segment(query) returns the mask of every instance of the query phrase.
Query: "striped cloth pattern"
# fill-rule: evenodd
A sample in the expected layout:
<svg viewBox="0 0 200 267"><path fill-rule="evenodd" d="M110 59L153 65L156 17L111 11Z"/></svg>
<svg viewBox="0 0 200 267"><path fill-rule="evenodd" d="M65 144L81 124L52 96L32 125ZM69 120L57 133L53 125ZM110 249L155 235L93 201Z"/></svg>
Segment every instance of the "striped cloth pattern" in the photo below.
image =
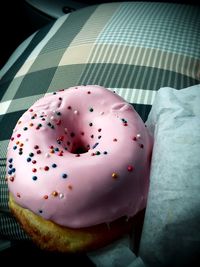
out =
<svg viewBox="0 0 200 267"><path fill-rule="evenodd" d="M20 116L38 99L46 94L60 89L82 84L98 84L115 91L133 105L144 121L146 120L155 96L158 89L166 86L180 89L200 83L200 11L198 6L162 3L128 2L118 2L91 6L61 17L53 23L49 24L28 38L18 49L0 73L0 162L0 238L14 240L29 239L9 212L8 205L8 191L5 179L6 154L8 143L15 125Z"/></svg>

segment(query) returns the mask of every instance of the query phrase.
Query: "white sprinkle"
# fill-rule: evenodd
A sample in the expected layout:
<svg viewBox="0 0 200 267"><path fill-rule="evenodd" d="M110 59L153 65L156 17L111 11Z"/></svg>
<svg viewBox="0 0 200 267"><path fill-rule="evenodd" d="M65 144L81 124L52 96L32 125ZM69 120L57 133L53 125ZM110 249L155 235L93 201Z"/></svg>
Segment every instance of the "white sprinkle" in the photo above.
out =
<svg viewBox="0 0 200 267"><path fill-rule="evenodd" d="M50 116L52 117L49 119L54 120L54 116Z"/></svg>
<svg viewBox="0 0 200 267"><path fill-rule="evenodd" d="M101 115L105 114L104 113L103 110L100 114Z"/></svg>
<svg viewBox="0 0 200 267"><path fill-rule="evenodd" d="M140 134L137 134L137 135L138 140L141 136Z"/></svg>
<svg viewBox="0 0 200 267"><path fill-rule="evenodd" d="M74 112L75 115L78 115L79 112L76 110Z"/></svg>
<svg viewBox="0 0 200 267"><path fill-rule="evenodd" d="M50 156L50 154L46 153L45 156L47 158L51 157Z"/></svg>
<svg viewBox="0 0 200 267"><path fill-rule="evenodd" d="M60 199L64 198L64 194L62 193L60 193L59 196Z"/></svg>

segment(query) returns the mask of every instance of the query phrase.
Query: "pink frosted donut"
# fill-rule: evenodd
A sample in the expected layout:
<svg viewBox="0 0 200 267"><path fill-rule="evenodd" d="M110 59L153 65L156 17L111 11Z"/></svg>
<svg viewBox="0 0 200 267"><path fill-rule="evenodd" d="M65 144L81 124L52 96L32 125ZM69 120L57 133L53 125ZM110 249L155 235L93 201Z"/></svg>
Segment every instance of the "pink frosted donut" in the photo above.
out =
<svg viewBox="0 0 200 267"><path fill-rule="evenodd" d="M90 85L73 87L50 94L40 99L20 118L14 130L9 144L7 156L7 177L9 189L13 196L16 203L38 215L59 225L74 228L82 228L111 222L123 216L131 217L144 208L146 204L149 184L150 158L152 147L152 140L143 122L132 106L126 102L119 96L111 91L99 86Z"/></svg>

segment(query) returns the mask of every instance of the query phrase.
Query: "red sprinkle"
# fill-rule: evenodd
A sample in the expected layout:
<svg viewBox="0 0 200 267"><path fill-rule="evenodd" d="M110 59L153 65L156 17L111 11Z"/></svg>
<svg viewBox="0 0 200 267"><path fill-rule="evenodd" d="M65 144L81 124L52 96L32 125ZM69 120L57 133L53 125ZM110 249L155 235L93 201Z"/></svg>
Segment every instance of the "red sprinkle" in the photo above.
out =
<svg viewBox="0 0 200 267"><path fill-rule="evenodd" d="M33 167L32 172L37 172L37 170L38 169L34 168Z"/></svg>
<svg viewBox="0 0 200 267"><path fill-rule="evenodd" d="M115 142L117 142L117 139L115 138L112 140Z"/></svg>
<svg viewBox="0 0 200 267"><path fill-rule="evenodd" d="M131 139L134 141L138 140L137 139L135 136Z"/></svg>
<svg viewBox="0 0 200 267"><path fill-rule="evenodd" d="M32 163L35 164L36 164L36 160L33 160Z"/></svg>
<svg viewBox="0 0 200 267"><path fill-rule="evenodd" d="M61 120L58 120L56 123L56 125L61 125Z"/></svg>
<svg viewBox="0 0 200 267"><path fill-rule="evenodd" d="M17 192L17 197L20 198L22 196L18 193Z"/></svg>
<svg viewBox="0 0 200 267"><path fill-rule="evenodd" d="M22 134L17 134L18 139L21 135Z"/></svg>
<svg viewBox="0 0 200 267"><path fill-rule="evenodd" d="M48 165L47 167L46 165L44 168L45 171L48 171L49 169Z"/></svg>
<svg viewBox="0 0 200 267"><path fill-rule="evenodd" d="M63 141L64 140L64 136L61 136L57 138L57 141Z"/></svg>
<svg viewBox="0 0 200 267"><path fill-rule="evenodd" d="M131 165L130 164L127 168L129 172L133 171L133 166Z"/></svg>
<svg viewBox="0 0 200 267"><path fill-rule="evenodd" d="M37 154L41 154L41 150L37 150Z"/></svg>
<svg viewBox="0 0 200 267"><path fill-rule="evenodd" d="M40 146L36 145L35 144L34 149L38 149L39 147Z"/></svg>
<svg viewBox="0 0 200 267"><path fill-rule="evenodd" d="M44 195L43 199L44 197L44 199L48 199L48 195Z"/></svg>
<svg viewBox="0 0 200 267"><path fill-rule="evenodd" d="M12 182L14 181L14 177L12 176L8 179Z"/></svg>

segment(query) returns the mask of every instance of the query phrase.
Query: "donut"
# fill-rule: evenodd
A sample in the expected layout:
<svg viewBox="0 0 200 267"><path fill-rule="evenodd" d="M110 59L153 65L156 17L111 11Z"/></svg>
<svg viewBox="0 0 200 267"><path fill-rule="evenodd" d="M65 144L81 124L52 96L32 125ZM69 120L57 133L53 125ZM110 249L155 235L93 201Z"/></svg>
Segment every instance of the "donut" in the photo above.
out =
<svg viewBox="0 0 200 267"><path fill-rule="evenodd" d="M9 193L9 207L24 229L40 247L49 250L69 252L89 251L103 246L109 243L130 231L133 220L137 213L145 209L148 193L151 156L153 140L141 118L131 105L114 92L101 86L93 85L71 87L48 94L37 101L21 116L14 129L8 146L6 178L8 183Z"/></svg>

